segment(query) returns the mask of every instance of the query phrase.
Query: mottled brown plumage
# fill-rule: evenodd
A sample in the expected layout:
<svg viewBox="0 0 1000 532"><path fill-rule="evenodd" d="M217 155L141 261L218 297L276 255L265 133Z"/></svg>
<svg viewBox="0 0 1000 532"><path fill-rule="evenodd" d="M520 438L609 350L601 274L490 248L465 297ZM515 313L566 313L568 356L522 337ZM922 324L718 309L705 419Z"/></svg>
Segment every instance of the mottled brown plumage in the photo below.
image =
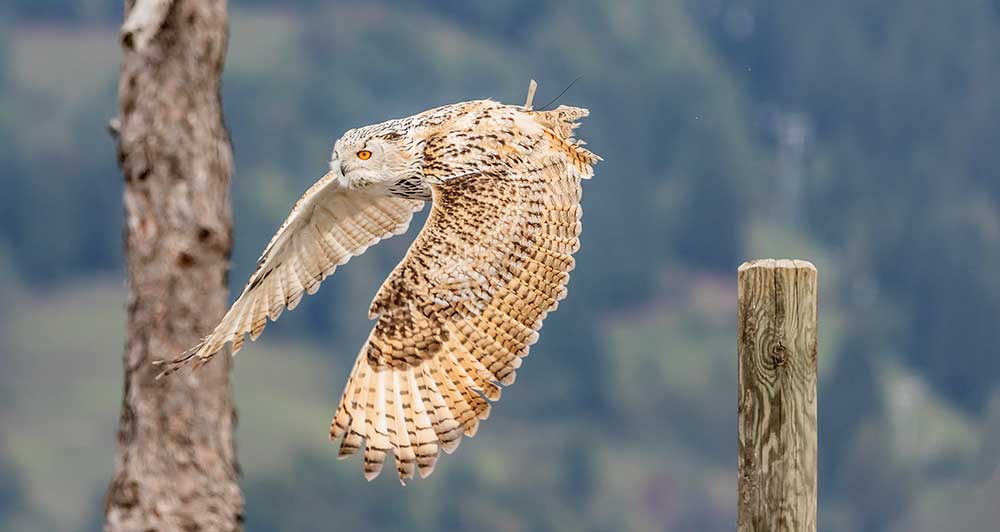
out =
<svg viewBox="0 0 1000 532"><path fill-rule="evenodd" d="M382 285L368 310L376 325L359 354L330 429L331 439L340 440L341 457L364 447L365 475L370 479L378 475L389 452L394 454L400 480L431 474L440 451L453 452L463 435L472 437L504 386L512 383L547 314L564 298L581 228L581 179L589 178L598 158L571 135L587 110L563 106L546 112L484 100L448 105L413 116L349 131L335 145L330 171L300 199L263 254L244 291L216 329L188 355L167 364L166 374L192 360L203 365L229 341L235 354L247 333L255 340L269 318L274 321L285 307L294 308L304 293L312 293L335 268L382 239L401 233L425 200L433 200L428 220L405 256Z"/></svg>

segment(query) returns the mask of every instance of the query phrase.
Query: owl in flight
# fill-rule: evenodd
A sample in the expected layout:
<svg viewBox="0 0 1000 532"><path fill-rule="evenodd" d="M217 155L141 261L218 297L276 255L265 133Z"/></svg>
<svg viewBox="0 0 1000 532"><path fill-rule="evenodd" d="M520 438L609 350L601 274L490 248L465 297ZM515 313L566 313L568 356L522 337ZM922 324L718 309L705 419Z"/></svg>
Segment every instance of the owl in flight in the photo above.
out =
<svg viewBox="0 0 1000 532"><path fill-rule="evenodd" d="M414 213L430 200L432 211L405 256L379 288L368 312L376 324L358 355L330 428L331 440L340 441L341 458L356 452L365 441L364 472L369 480L379 475L388 452L394 453L400 481L432 473L440 450L454 452L463 435L473 436L502 392L500 386L512 383L547 314L564 298L581 228L581 179L590 178L598 158L571 134L588 110L565 106L544 112L531 109L532 85L526 106L515 106L484 100L445 105L416 115L348 131L334 145L329 172L303 194L267 246L243 291L211 334L181 358L165 363L165 375L194 360L198 368L231 342L235 355L248 332L252 341L287 308L294 309L305 293L312 294L335 269L377 242L405 231Z"/></svg>

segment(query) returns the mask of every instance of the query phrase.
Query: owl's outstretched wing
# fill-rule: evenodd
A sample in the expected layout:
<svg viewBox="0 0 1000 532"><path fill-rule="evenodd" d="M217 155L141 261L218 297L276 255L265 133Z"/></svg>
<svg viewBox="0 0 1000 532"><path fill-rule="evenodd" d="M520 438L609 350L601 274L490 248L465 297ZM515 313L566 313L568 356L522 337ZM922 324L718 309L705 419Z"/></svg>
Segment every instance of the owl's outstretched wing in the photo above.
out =
<svg viewBox="0 0 1000 532"><path fill-rule="evenodd" d="M339 449L342 457L359 450L366 439L364 455L366 478L378 476L388 452L394 452L400 480L412 478L417 468L423 478L432 472L441 449L449 453L457 447L462 435L475 435L479 421L488 418L491 402L499 399L502 385L511 384L521 361L537 338L544 319L563 297L579 244L581 179L592 176L592 166L599 158L568 137L573 120L585 114L583 109L562 108L546 113L523 113L500 133L481 136L475 131L428 141L427 168L461 172L467 165L453 163L461 154L481 151L461 149L462 136L486 143L476 171L453 178L442 177L432 184L433 206L427 222L406 255L380 289L369 311L378 321L357 359L331 426L331 439L343 438ZM452 160L437 165L437 153ZM517 127L529 115L532 123ZM546 126L546 118L560 123Z"/></svg>
<svg viewBox="0 0 1000 532"><path fill-rule="evenodd" d="M169 374L191 361L196 361L196 367L205 363L230 341L234 355L240 349L247 333L253 341L260 335L268 319L276 320L285 308L294 309L305 293L314 294L323 279L332 274L337 267L381 240L405 232L414 213L422 208L424 202L376 195L343 187L333 173L329 173L312 186L296 203L289 215L267 246L241 294L211 334L181 358L166 362L163 374Z"/></svg>

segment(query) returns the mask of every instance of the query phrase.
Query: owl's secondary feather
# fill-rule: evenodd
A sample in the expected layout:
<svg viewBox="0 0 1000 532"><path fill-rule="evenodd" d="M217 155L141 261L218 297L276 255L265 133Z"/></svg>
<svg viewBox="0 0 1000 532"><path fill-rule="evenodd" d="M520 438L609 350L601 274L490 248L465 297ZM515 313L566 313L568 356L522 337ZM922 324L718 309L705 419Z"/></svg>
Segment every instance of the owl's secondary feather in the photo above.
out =
<svg viewBox="0 0 1000 532"><path fill-rule="evenodd" d="M168 372L193 359L202 364L231 341L236 352L248 332L256 340L268 318L276 319L284 307L293 308L305 293L312 293L334 269L379 240L404 231L423 198L433 198L429 218L404 257L380 288L368 311L376 324L358 355L330 429L331 439L340 440L341 457L363 449L365 477L375 478L392 453L400 480L431 474L441 450L453 453L463 436L474 436L504 387L512 383L545 318L565 296L575 250L579 249L581 180L592 176L592 166L600 159L571 136L586 110L563 106L549 112L485 101L473 101L437 108L415 116L353 130L337 143L335 169L305 194L270 243L245 289L213 333L189 355L170 363ZM361 162L350 160L350 150L359 148L392 172L389 177L371 173Z"/></svg>

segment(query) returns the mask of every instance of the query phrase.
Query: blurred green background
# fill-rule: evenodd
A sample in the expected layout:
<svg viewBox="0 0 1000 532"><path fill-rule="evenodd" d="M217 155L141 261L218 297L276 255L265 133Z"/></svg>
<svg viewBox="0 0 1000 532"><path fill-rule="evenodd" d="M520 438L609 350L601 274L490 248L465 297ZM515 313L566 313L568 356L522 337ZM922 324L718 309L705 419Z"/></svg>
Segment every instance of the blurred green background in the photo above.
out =
<svg viewBox="0 0 1000 532"><path fill-rule="evenodd" d="M736 266L750 257L788 256L813 260L821 274L820 529L824 531L975 531L997 529L1000 486L1000 171L1000 1L996 0L815 0L429 1L376 0L365 2L233 0L223 103L235 146L233 288L241 287L258 254L299 194L325 171L331 144L345 129L414 113L444 103L486 97L520 104L530 78L539 80L539 105L582 76L560 102L592 109L579 134L605 159L585 187L583 243L567 300L547 322L540 342L478 436L440 462L435 476L402 489L390 473L365 483L358 459L338 464L326 430L357 348L370 329L364 309L412 237L395 238L354 261L238 357L235 378L248 530L726 531L734 529L736 502ZM99 529L120 403L124 308L121 256L121 181L106 124L116 111L121 3L115 0L6 0L0 8L0 474L0 530L85 530Z"/></svg>

